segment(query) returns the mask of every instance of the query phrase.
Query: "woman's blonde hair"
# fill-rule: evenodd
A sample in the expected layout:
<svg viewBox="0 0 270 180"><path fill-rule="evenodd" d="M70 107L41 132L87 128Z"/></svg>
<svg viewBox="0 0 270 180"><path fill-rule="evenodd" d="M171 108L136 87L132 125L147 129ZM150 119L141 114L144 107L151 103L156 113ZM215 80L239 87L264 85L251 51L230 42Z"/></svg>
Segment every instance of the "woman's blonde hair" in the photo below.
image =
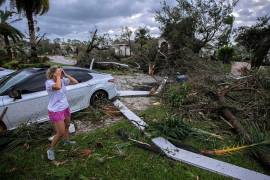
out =
<svg viewBox="0 0 270 180"><path fill-rule="evenodd" d="M49 68L46 73L47 79L53 79L54 75L54 74L58 68L57 66L53 66Z"/></svg>

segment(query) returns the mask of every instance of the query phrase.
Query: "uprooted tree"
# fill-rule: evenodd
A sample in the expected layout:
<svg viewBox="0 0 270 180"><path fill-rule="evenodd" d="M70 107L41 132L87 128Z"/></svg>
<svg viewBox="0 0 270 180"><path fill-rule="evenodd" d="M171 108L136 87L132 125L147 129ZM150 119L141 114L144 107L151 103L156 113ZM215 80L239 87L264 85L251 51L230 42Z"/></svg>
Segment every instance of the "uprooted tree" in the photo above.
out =
<svg viewBox="0 0 270 180"><path fill-rule="evenodd" d="M238 31L236 41L237 42L241 45L245 47L246 49L250 54L251 63L252 67L260 67L263 63L263 61L267 55L269 51L270 47L270 22L269 24L270 17L265 16L258 18L258 23L250 27L244 26L238 28Z"/></svg>
<svg viewBox="0 0 270 180"><path fill-rule="evenodd" d="M95 29L94 31L90 33L91 35L91 36L88 42L87 42L85 50L79 55L78 60L78 65L81 66L89 66L93 58L96 60L107 58L108 56L112 56L112 54L110 49L111 43L112 45L112 40L109 35L110 34L98 34L98 29Z"/></svg>

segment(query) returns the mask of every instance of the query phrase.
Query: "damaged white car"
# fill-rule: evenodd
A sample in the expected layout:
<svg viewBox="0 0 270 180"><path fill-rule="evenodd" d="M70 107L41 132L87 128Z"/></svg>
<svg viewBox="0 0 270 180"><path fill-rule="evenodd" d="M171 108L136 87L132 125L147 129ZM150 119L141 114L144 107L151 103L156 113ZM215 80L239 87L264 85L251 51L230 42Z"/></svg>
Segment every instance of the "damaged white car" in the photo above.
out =
<svg viewBox="0 0 270 180"><path fill-rule="evenodd" d="M7 69L0 67L0 80L6 76L14 72L14 70Z"/></svg>
<svg viewBox="0 0 270 180"><path fill-rule="evenodd" d="M15 72L0 80L0 129L9 130L14 129L24 123L43 122L48 121L48 112L47 108L48 102L48 95L45 89L46 73L47 68L30 68ZM111 75L100 73L86 69L74 67L64 67L64 71L76 78L79 82L79 84L67 86L67 95L70 105L72 113L86 108L97 101L104 99L111 99L117 96L117 91L114 83L114 79Z"/></svg>

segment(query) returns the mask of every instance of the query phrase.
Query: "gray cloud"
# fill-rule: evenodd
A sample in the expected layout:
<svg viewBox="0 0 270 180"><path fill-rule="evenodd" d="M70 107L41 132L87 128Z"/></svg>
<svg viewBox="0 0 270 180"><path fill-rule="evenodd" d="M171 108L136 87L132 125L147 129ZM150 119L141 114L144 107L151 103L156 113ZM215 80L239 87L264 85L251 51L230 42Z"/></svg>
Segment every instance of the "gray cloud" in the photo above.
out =
<svg viewBox="0 0 270 180"><path fill-rule="evenodd" d="M103 33L107 32L113 35L121 33L121 27L128 26L134 30L140 26L147 26L153 35L158 36L160 32L158 28L159 24L154 20L154 10L159 9L161 0L132 0L134 1L126 0L50 0L51 9L46 15L36 17L41 34L46 32L48 37L52 39L56 37L85 40L89 37L89 31L94 29L94 27L98 27L99 31ZM240 1L234 11L236 18L236 26L254 24L257 17L268 14L270 10L270 0L240 0ZM14 24L24 32L27 32L27 22L24 20ZM170 4L174 4L176 0L166 0Z"/></svg>
<svg viewBox="0 0 270 180"><path fill-rule="evenodd" d="M240 0L236 7L234 11L234 15L236 16L236 22L235 26L250 25L254 24L255 23L257 18L262 16L269 15L270 15L270 0Z"/></svg>

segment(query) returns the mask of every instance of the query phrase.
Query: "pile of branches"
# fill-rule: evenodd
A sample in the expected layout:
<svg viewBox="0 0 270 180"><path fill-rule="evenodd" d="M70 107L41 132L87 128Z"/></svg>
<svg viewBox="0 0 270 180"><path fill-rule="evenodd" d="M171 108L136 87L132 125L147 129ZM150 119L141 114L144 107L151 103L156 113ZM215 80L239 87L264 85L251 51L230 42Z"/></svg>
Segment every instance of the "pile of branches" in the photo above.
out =
<svg viewBox="0 0 270 180"><path fill-rule="evenodd" d="M196 121L219 121L219 124L225 124L226 126L219 127L221 132L232 130L229 134L235 133L234 137L236 137L238 144L253 145L251 144L262 145L266 148L253 148L256 150L250 152L250 154L260 160L265 166L270 167L270 150L268 141L270 136L270 82L269 80L270 74L263 74L260 72L252 72L246 77L242 79L236 80L215 72L208 71L205 75L200 73L196 76L194 73L190 81L186 84L171 85L164 94L165 101L171 106L173 110L184 118Z"/></svg>
<svg viewBox="0 0 270 180"><path fill-rule="evenodd" d="M4 151L8 152L13 150L14 149L19 146L23 146L27 149L29 149L31 145L32 146L37 146L46 141L53 131L53 126L49 123L43 123L41 124L35 123L30 125L24 124L12 131L9 131L5 134L0 137L0 151Z"/></svg>

